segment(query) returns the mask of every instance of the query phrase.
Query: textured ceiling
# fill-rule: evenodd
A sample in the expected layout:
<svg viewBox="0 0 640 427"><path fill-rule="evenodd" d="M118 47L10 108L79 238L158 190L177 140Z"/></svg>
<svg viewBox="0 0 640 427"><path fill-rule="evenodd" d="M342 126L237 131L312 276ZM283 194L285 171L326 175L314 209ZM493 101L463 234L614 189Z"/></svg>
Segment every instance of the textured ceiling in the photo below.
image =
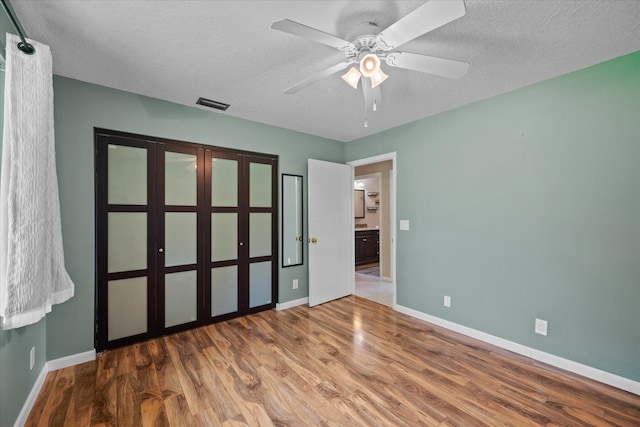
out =
<svg viewBox="0 0 640 427"><path fill-rule="evenodd" d="M369 127L363 127L364 103L362 92L351 89L335 74L293 95L283 94L284 89L314 73L342 61L344 55L333 48L271 29L272 22L288 18L343 38L362 22L372 21L384 28L421 5L423 1L54 1L10 0L29 37L52 46L55 74L191 106L200 96L232 104L226 114L342 141L349 141L629 53L640 50L640 0L517 1L465 0L466 16L403 45L401 50L464 61L471 64L469 72L461 80L451 80L417 72L383 66L389 77L381 86L382 106L369 117Z"/></svg>

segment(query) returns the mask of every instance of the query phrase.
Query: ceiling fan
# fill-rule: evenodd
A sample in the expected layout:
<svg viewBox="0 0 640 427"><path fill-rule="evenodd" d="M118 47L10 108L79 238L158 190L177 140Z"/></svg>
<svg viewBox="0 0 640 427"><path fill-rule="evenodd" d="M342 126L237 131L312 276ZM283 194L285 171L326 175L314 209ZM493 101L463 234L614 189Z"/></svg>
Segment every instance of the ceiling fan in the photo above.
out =
<svg viewBox="0 0 640 427"><path fill-rule="evenodd" d="M315 41L335 48L345 53L346 60L314 74L286 89L284 93L293 94L320 80L343 70L353 64L359 64L359 70L353 67L342 76L343 80L356 90L361 80L365 99L365 106L375 111L380 99L379 86L388 76L380 69L381 60L391 67L403 68L455 79L463 77L469 68L469 63L413 53L396 51L398 47L418 37L465 15L465 8L463 0L450 0L444 1L430 0L382 31L373 22L365 23L356 29L353 40L349 41L288 19L274 22L271 28ZM365 127L367 126L365 114Z"/></svg>

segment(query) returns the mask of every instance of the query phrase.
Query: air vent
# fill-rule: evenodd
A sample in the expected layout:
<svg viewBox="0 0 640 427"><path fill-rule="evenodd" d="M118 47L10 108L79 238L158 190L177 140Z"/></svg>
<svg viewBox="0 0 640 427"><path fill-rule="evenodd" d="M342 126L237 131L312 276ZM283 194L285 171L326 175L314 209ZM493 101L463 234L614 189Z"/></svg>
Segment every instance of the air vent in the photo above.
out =
<svg viewBox="0 0 640 427"><path fill-rule="evenodd" d="M225 111L229 108L230 104L228 104L200 97L197 101L196 103L200 105L220 110Z"/></svg>

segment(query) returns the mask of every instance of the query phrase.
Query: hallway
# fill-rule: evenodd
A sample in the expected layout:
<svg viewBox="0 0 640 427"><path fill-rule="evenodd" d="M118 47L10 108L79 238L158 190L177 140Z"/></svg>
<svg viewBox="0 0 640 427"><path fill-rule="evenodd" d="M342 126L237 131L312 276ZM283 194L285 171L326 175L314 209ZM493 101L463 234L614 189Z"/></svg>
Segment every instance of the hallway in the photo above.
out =
<svg viewBox="0 0 640 427"><path fill-rule="evenodd" d="M393 286L391 282L388 282L381 279L379 274L379 264L375 263L356 267L355 276L355 295L359 296L390 307L393 307Z"/></svg>

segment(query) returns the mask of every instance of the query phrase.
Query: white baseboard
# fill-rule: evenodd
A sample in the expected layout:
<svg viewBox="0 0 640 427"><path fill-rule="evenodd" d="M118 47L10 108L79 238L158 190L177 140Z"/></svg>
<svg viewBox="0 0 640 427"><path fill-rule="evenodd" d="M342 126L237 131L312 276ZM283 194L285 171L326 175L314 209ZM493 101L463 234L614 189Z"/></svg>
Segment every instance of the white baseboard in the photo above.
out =
<svg viewBox="0 0 640 427"><path fill-rule="evenodd" d="M599 369L557 356L495 336L443 319L400 305L395 305L394 309L400 312L419 319L445 328L458 333L465 335L530 358L583 376L594 380L629 392L640 396L640 382L619 376Z"/></svg>
<svg viewBox="0 0 640 427"><path fill-rule="evenodd" d="M49 368L49 371L53 371L80 364L90 361L96 360L96 355L95 348L89 351L68 356L48 361L47 363Z"/></svg>
<svg viewBox="0 0 640 427"><path fill-rule="evenodd" d="M14 424L14 427L23 427L27 420L33 406L38 396L44 382L49 371L47 362L45 362L24 404Z"/></svg>
<svg viewBox="0 0 640 427"><path fill-rule="evenodd" d="M392 282L392 279L390 277L384 276L382 276L380 277L382 281L387 282Z"/></svg>
<svg viewBox="0 0 640 427"><path fill-rule="evenodd" d="M284 310L295 307L301 305L308 304L308 297L298 299L294 300L283 303L277 303L276 306L276 310L281 311L279 310Z"/></svg>
<svg viewBox="0 0 640 427"><path fill-rule="evenodd" d="M23 427L26 422L44 383L46 377L49 372L90 361L95 360L96 356L95 350L91 350L86 352L68 356L52 360L45 363L42 368L14 424L14 427Z"/></svg>

